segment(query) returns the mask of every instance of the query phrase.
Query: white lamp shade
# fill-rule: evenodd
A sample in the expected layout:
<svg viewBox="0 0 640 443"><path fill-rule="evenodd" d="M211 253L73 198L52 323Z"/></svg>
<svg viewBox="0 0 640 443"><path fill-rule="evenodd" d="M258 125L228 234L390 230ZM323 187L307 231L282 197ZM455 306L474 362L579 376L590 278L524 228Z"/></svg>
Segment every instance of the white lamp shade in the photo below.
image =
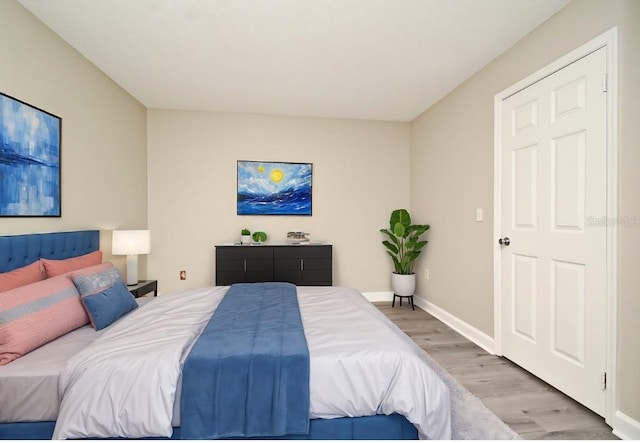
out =
<svg viewBox="0 0 640 443"><path fill-rule="evenodd" d="M119 255L147 254L150 253L150 230L114 230L112 234L112 255Z"/></svg>
<svg viewBox="0 0 640 443"><path fill-rule="evenodd" d="M114 230L112 234L112 255L127 255L127 285L134 285L138 283L138 254L148 254L150 251L150 232L147 230Z"/></svg>

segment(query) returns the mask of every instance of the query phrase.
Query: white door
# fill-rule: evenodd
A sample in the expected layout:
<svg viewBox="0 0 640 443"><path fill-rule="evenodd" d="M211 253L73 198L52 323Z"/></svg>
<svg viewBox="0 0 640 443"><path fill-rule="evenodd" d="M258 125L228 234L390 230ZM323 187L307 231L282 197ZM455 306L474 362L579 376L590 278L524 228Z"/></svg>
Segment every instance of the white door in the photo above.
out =
<svg viewBox="0 0 640 443"><path fill-rule="evenodd" d="M604 416L606 399L602 380L606 365L606 269L606 227L607 201L606 94L602 79L606 72L606 48L602 48L503 100L501 116L502 174L501 318L502 351L503 355L599 414Z"/></svg>

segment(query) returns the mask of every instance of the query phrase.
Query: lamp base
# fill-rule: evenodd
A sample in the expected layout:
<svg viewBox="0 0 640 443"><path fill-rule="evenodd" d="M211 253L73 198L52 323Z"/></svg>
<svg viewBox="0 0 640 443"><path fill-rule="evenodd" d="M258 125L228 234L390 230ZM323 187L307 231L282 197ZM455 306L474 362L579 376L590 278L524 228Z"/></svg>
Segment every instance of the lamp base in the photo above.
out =
<svg viewBox="0 0 640 443"><path fill-rule="evenodd" d="M126 270L127 275L126 282L127 286L132 286L138 284L138 255L137 254L133 255L127 255L127 266Z"/></svg>

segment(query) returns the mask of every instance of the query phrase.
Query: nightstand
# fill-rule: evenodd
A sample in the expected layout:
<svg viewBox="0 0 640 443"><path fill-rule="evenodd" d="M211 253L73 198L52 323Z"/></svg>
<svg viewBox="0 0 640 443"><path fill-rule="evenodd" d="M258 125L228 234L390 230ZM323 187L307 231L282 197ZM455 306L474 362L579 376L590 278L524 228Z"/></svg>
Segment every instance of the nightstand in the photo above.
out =
<svg viewBox="0 0 640 443"><path fill-rule="evenodd" d="M157 280L143 280L145 281L140 281L135 285L127 286L127 288L135 298L140 297L150 292L154 292L154 297L157 296Z"/></svg>

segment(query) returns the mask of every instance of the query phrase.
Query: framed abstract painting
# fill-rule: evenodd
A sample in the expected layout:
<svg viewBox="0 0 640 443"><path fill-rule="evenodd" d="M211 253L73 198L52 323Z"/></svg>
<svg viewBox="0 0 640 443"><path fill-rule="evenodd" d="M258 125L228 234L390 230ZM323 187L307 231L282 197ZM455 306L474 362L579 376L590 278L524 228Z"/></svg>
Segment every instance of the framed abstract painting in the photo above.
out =
<svg viewBox="0 0 640 443"><path fill-rule="evenodd" d="M312 215L312 163L271 162L251 161L237 161L237 215Z"/></svg>
<svg viewBox="0 0 640 443"><path fill-rule="evenodd" d="M61 177L60 164L61 118L0 92L0 217L61 217Z"/></svg>

